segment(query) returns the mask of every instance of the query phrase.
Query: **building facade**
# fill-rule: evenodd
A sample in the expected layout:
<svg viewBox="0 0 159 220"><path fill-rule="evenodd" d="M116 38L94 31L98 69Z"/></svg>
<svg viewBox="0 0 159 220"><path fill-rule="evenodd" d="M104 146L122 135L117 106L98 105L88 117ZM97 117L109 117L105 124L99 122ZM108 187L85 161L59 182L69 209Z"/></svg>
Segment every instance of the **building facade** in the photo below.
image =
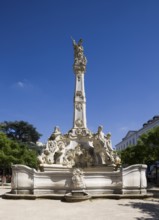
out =
<svg viewBox="0 0 159 220"><path fill-rule="evenodd" d="M159 115L157 115L152 118L152 119L147 121L147 122L143 124L142 128L136 131L132 130L134 131L128 131L128 132L124 138L123 137L122 141L115 145L116 150L123 150L127 148L129 146L131 146L136 145L138 140L141 135L145 133L158 126L159 126Z"/></svg>

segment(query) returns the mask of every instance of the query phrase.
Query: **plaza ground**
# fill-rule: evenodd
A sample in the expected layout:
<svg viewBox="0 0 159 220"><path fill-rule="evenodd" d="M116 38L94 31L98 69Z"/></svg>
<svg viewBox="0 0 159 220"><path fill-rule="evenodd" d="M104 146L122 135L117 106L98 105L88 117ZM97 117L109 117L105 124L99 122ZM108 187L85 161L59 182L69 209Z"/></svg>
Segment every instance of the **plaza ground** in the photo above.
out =
<svg viewBox="0 0 159 220"><path fill-rule="evenodd" d="M10 192L10 186L0 186L0 219L11 220L82 220L94 220L92 219L99 220L114 220L118 219L127 220L150 220L148 219L159 220L159 199L152 198L144 200L134 199L133 200L127 199L116 200L104 199L97 199L74 203L70 203L62 202L59 200L37 199L38 200L10 200L2 199L2 195L6 192Z"/></svg>

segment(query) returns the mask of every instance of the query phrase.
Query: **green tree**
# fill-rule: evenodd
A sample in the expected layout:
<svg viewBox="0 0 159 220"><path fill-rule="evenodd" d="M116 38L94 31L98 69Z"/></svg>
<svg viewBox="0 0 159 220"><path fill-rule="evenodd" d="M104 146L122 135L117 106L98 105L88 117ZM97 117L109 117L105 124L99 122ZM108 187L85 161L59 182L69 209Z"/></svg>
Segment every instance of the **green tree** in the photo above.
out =
<svg viewBox="0 0 159 220"><path fill-rule="evenodd" d="M134 146L130 146L121 152L121 159L123 164L125 164L129 165L141 163L144 164L148 164L152 163L157 160L159 160L159 127L156 127L148 132L148 133L143 134L139 139L138 143Z"/></svg>
<svg viewBox="0 0 159 220"><path fill-rule="evenodd" d="M3 173L7 173L10 169L11 171L11 165L14 164L21 164L26 165L33 168L37 168L37 155L35 151L28 148L28 147L25 143L19 142L12 140L9 139L4 133L0 133L0 167L3 172Z"/></svg>
<svg viewBox="0 0 159 220"><path fill-rule="evenodd" d="M36 143L38 141L41 136L41 134L37 132L36 128L31 124L27 123L29 122L21 121L5 121L1 123L0 124L0 131L6 134L8 138L22 142L29 143L31 142Z"/></svg>

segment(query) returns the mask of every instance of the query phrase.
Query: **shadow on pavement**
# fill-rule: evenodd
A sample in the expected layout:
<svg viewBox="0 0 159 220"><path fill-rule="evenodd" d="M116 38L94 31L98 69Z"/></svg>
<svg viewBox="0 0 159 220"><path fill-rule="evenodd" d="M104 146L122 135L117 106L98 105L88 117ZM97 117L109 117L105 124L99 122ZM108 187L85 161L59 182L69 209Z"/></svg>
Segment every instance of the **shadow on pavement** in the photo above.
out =
<svg viewBox="0 0 159 220"><path fill-rule="evenodd" d="M141 213L146 214L147 214L151 217L146 217L138 218L138 217L135 219L140 220L159 220L159 201L157 201L155 205L155 203L148 202L148 201L145 203L141 201L142 202L134 202L132 201L125 205L126 204L122 205L124 204L119 204L122 206L127 206L131 207L135 209L137 209L141 211Z"/></svg>

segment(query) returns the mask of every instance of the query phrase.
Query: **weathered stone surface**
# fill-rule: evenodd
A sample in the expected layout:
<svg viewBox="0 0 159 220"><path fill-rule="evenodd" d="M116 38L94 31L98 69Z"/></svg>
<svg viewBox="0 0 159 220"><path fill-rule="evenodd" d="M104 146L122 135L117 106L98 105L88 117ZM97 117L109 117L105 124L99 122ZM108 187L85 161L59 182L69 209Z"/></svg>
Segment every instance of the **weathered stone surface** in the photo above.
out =
<svg viewBox="0 0 159 220"><path fill-rule="evenodd" d="M30 194L64 194L73 190L84 190L91 195L110 194L126 194L130 193L139 194L145 194L147 186L146 178L144 174L146 169L146 165L134 165L127 168L116 171L113 170L113 167L105 167L107 166L99 167L93 167L81 169L77 169L69 168L63 166L59 166L50 165L48 171L43 172L39 172L35 170L25 166L21 165L13 165L12 193L21 194L25 193Z"/></svg>

